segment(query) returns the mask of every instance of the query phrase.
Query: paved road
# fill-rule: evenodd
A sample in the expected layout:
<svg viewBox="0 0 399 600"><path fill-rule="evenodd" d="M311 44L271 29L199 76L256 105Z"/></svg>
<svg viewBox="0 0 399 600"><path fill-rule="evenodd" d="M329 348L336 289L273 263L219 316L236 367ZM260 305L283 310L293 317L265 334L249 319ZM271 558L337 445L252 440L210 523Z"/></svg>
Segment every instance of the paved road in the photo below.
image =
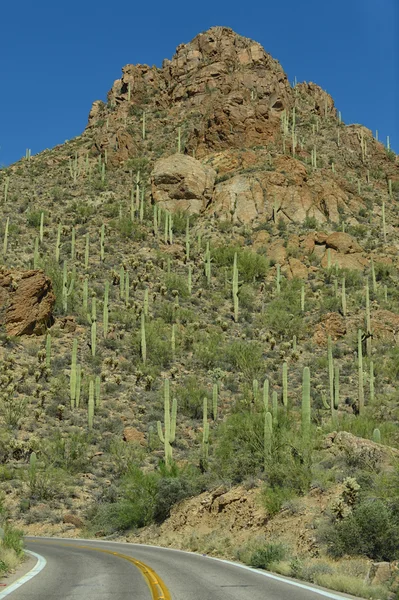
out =
<svg viewBox="0 0 399 600"><path fill-rule="evenodd" d="M283 578L278 578L199 555L161 548L140 545L80 540L71 540L48 538L26 538L26 547L45 557L47 565L38 575L9 595L10 600L198 600L320 600L324 598L337 599L350 597L303 584L293 585Z"/></svg>

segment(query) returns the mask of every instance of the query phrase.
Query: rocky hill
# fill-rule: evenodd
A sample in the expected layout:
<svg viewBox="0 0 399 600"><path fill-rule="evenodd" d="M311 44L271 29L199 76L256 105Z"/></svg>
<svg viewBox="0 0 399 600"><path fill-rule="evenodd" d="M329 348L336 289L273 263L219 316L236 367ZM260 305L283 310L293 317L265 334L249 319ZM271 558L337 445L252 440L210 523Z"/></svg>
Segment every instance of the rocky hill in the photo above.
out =
<svg viewBox="0 0 399 600"><path fill-rule="evenodd" d="M214 27L178 49L160 68L128 64L110 90L107 103L94 101L83 135L0 171L0 193L2 266L0 275L1 373L0 477L10 517L28 532L49 531L64 535L112 535L149 525L139 538L187 545L186 520L180 541L167 534L177 529L178 514L195 513L191 528L213 521L195 506L227 494L226 504L218 500L214 515L225 512L223 506L242 506L245 488L256 508L238 517L240 544L250 540L254 526L259 539L258 547L234 548L235 529L225 553L338 588L333 560L348 554L364 557L352 560L344 590L360 595L366 592L357 586L370 560L391 562L381 589L368 586L367 593L386 598L399 552L397 477L398 419L398 334L399 330L398 243L399 158L363 125L345 125L331 97L313 82L291 86L281 66L257 43L223 27ZM299 527L282 548L277 531L288 510ZM222 532L215 525L213 552L223 553ZM362 526L366 521L382 534L373 544ZM323 568L305 563L330 555ZM350 547L349 538L365 541ZM340 453L330 450L340 440ZM384 513L385 525L374 521Z"/></svg>

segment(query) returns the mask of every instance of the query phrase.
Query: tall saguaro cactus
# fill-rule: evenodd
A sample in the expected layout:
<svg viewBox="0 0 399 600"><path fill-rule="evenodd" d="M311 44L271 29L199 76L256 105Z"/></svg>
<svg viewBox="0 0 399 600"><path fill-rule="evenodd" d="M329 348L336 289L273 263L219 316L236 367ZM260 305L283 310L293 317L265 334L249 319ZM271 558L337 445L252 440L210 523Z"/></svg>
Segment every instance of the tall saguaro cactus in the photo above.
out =
<svg viewBox="0 0 399 600"><path fill-rule="evenodd" d="M304 367L303 371L302 394L301 424L302 432L302 436L305 441L309 440L311 420L311 412L310 389L310 371L309 367Z"/></svg>
<svg viewBox="0 0 399 600"><path fill-rule="evenodd" d="M288 409L288 367L287 362L283 362L282 373L282 382L283 394L282 398L283 400L283 404L286 410Z"/></svg>
<svg viewBox="0 0 399 600"><path fill-rule="evenodd" d="M202 459L204 468L206 468L209 452L209 433L208 410L208 401L205 396L203 399L203 424L202 447Z"/></svg>
<svg viewBox="0 0 399 600"><path fill-rule="evenodd" d="M141 314L141 354L142 360L144 364L146 363L147 355L146 335L145 326L145 316L143 311Z"/></svg>
<svg viewBox="0 0 399 600"><path fill-rule="evenodd" d="M238 323L238 313L239 309L238 290L239 286L238 275L238 268L237 253L234 254L233 271L232 289L233 303L233 307L234 321Z"/></svg>
<svg viewBox="0 0 399 600"><path fill-rule="evenodd" d="M366 352L368 357L371 358L371 346L372 342L371 323L370 304L369 283L367 278L366 283L366 291L365 289L366 295L366 332L367 336L366 341Z"/></svg>
<svg viewBox="0 0 399 600"><path fill-rule="evenodd" d="M104 295L103 314L103 335L104 339L106 339L108 334L109 318L109 283L107 280L105 283Z"/></svg>
<svg viewBox="0 0 399 600"><path fill-rule="evenodd" d="M88 409L88 422L89 430L93 429L94 413L95 402L94 399L94 383L92 379L90 379L89 384L89 388Z"/></svg>
<svg viewBox="0 0 399 600"><path fill-rule="evenodd" d="M160 421L157 422L157 429L160 440L164 445L165 464L169 467L172 461L172 448L171 444L174 442L176 429L177 407L177 402L176 398L173 398L172 405L172 411L170 411L170 401L169 380L166 378L164 385L164 433L162 430L162 425Z"/></svg>
<svg viewBox="0 0 399 600"><path fill-rule="evenodd" d="M364 407L364 386L363 363L362 340L362 331L360 328L358 331L358 391L359 415L363 413Z"/></svg>
<svg viewBox="0 0 399 600"><path fill-rule="evenodd" d="M266 411L264 421L264 452L265 472L267 468L267 464L271 457L272 446L273 424L273 419L272 414L268 411Z"/></svg>
<svg viewBox="0 0 399 600"><path fill-rule="evenodd" d="M76 386L77 364L78 340L75 338L73 342L72 353L71 369L70 378L70 396L71 408L73 409L75 405L76 393Z"/></svg>

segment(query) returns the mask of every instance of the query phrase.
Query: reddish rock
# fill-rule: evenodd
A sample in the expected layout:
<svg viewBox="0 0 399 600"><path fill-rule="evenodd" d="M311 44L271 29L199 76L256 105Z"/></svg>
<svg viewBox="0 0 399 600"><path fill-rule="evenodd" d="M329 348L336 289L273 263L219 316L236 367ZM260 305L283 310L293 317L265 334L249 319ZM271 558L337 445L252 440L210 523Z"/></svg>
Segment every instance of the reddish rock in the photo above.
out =
<svg viewBox="0 0 399 600"><path fill-rule="evenodd" d="M331 248L336 251L343 254L349 254L358 253L362 252L362 248L349 234L342 232L334 232L327 237L325 241L327 248Z"/></svg>
<svg viewBox="0 0 399 600"><path fill-rule="evenodd" d="M256 232L255 232L252 237L252 247L256 250L260 248L266 248L268 244L270 238L270 234L265 230L261 230Z"/></svg>
<svg viewBox="0 0 399 600"><path fill-rule="evenodd" d="M368 265L368 260L363 257L361 253L346 254L342 254L331 248L325 252L323 257L321 261L321 265L323 268L327 268L329 263L329 253L330 255L331 265L333 268L336 264L340 269L357 270L363 271Z"/></svg>
<svg viewBox="0 0 399 600"><path fill-rule="evenodd" d="M326 345L328 336L330 335L332 340L335 341L344 336L347 330L346 328L345 319L338 313L333 312L325 314L321 321L316 326L313 338L314 342L319 345Z"/></svg>
<svg viewBox="0 0 399 600"><path fill-rule="evenodd" d="M78 516L71 514L67 514L63 516L63 523L70 524L74 525L75 527L80 529L83 528L84 524L83 520L78 517Z"/></svg>
<svg viewBox="0 0 399 600"><path fill-rule="evenodd" d="M127 426L126 428L125 426L123 433L123 437L124 441L131 443L138 443L143 446L146 444L145 435L144 433L135 428L131 426Z"/></svg>
<svg viewBox="0 0 399 600"><path fill-rule="evenodd" d="M76 321L74 316L69 315L61 319L60 320L60 329L63 329L66 333L71 333L75 331L77 327Z"/></svg>
<svg viewBox="0 0 399 600"><path fill-rule="evenodd" d="M283 265L287 258L287 251L282 240L278 239L270 244L267 248L267 255L270 260L274 261L275 264Z"/></svg>
<svg viewBox="0 0 399 600"><path fill-rule="evenodd" d="M289 279L297 278L298 279L308 279L308 270L306 266L298 259L290 257L287 262L287 263L282 269L282 273Z"/></svg>
<svg viewBox="0 0 399 600"><path fill-rule="evenodd" d="M51 281L40 269L22 272L14 271L3 271L0 275L0 324L5 326L8 335L18 336L26 334L43 334L53 322L53 317L52 313L56 298L52 286Z"/></svg>

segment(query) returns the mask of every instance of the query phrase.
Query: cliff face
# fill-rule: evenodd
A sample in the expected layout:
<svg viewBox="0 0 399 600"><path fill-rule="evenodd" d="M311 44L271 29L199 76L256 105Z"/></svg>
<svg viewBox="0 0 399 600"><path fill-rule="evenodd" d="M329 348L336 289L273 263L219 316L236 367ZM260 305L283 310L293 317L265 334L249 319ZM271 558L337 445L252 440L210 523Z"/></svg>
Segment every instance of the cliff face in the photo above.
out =
<svg viewBox="0 0 399 600"><path fill-rule="evenodd" d="M338 222L340 213L346 215L350 224L356 224L358 212L365 208L362 187L372 179L371 166L376 175L375 185L385 191L389 180L399 180L398 162L390 160L383 145L375 140L370 131L359 125L344 126L330 96L314 83L301 83L291 87L281 65L256 42L238 35L229 28L215 27L198 35L189 43L180 45L172 59L164 61L161 69L140 65L125 65L121 79L116 80L108 95L108 105L95 101L90 114L86 134L91 137L91 154L106 154L108 163L116 167L146 155L151 169L161 156L163 163L155 166L152 182L152 198L155 203L161 199L171 212L183 209L191 213L200 212L237 223L253 224L263 220L281 219L286 222L301 223L308 217L317 219L317 223ZM171 167L164 159L179 151L197 159L189 174L182 163L180 174L175 164L171 190L157 187L156 179L164 180ZM191 203L185 191L189 186L187 178L201 179L205 162L216 171L215 183L202 197L196 194ZM176 194L176 183L183 188Z"/></svg>

